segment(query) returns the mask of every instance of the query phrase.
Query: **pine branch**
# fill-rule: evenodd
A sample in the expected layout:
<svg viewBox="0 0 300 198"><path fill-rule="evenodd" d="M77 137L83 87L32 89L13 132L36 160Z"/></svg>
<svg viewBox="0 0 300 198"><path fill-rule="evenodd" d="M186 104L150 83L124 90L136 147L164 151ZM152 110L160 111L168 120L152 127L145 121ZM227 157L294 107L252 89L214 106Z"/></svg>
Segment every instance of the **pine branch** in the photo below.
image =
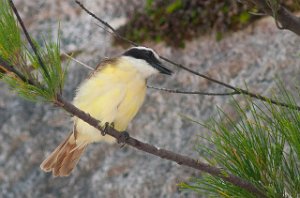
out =
<svg viewBox="0 0 300 198"><path fill-rule="evenodd" d="M22 81L27 82L27 78L21 73L17 70L11 65L8 63L0 56L0 67L3 68L4 68L4 70L15 74L16 76L22 80ZM33 82L29 81L29 83L33 84Z"/></svg>
<svg viewBox="0 0 300 198"><path fill-rule="evenodd" d="M38 87L42 89L41 85L37 82L34 81L30 79L27 79L22 73L15 69L16 68L7 62L0 56L0 68L3 68L7 71L5 72L9 72L15 74L19 79L25 83L27 83L34 86ZM4 75L6 75L5 73Z"/></svg>
<svg viewBox="0 0 300 198"><path fill-rule="evenodd" d="M227 94L228 95L233 95L232 93L236 95L245 95L266 102L274 104L280 106L285 107L299 111L300 111L300 106L296 105L289 104L275 100L272 99L255 93L250 92L244 89L238 88L226 83L215 79L204 74L202 74L189 68L188 68L181 64L179 64L165 57L161 56L160 57L161 59L169 63L190 73L203 78L216 84L218 84L226 88L233 90L233 92ZM91 16L97 20L111 31L106 31L108 32L117 38L129 43L130 44L134 46L138 46L138 44L126 38L121 35L110 25L105 21L98 17L93 13L86 8L85 9L84 5L80 2L76 0L74 1L85 11ZM202 92L197 95L205 95ZM206 95L214 95L210 93ZM217 95L222 95L220 94L214 94ZM173 93L176 92L175 90Z"/></svg>
<svg viewBox="0 0 300 198"><path fill-rule="evenodd" d="M25 35L27 40L36 56L41 67L44 71L46 75L47 78L50 78L50 76L46 68L45 64L44 64L38 51L29 34L19 14L12 0L9 0L10 7L11 7L16 16L18 21L20 24L23 31Z"/></svg>

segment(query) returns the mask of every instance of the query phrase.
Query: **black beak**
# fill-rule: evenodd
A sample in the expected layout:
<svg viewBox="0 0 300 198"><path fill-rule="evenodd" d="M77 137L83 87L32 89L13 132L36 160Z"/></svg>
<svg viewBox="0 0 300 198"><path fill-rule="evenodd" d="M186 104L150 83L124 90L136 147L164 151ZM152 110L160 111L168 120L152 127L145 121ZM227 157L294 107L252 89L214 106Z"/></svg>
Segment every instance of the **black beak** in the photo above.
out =
<svg viewBox="0 0 300 198"><path fill-rule="evenodd" d="M157 69L160 73L168 75L171 75L173 72L164 66L163 66L161 62L157 61L156 61L150 65L154 66L153 67Z"/></svg>

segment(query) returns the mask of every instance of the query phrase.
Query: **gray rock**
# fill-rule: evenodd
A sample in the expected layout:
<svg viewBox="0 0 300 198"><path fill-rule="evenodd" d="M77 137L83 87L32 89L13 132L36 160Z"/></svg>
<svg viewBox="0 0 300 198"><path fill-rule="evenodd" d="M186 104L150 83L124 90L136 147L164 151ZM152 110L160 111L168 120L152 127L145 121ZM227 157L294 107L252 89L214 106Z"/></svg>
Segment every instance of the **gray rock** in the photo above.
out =
<svg viewBox="0 0 300 198"><path fill-rule="evenodd" d="M89 147L71 176L63 178L54 178L48 173L43 172L38 168L41 162L67 135L72 127L70 116L63 111L49 104L36 104L20 99L1 82L0 101L0 197L139 197L194 197L199 196L191 192L182 192L178 190L177 184L193 176L200 176L200 172L148 154L127 146L120 148L120 144L110 145L103 143L94 144ZM185 49L172 49L161 44L146 43L157 50L160 54L210 76L233 85L241 87L246 83L250 90L270 96L274 87L275 75L280 76L286 86L292 89L299 75L299 50L300 42L299 37L288 31L277 30L272 20L268 18L258 22L246 30L226 35L222 41L218 42L211 36L206 36L187 43ZM146 102L128 129L131 135L141 140L172 151L201 159L194 147L198 135L204 136L210 134L207 130L185 119L180 115L186 115L203 122L217 113L217 105L232 115L233 110L229 103L232 97L220 97L185 95L167 93L154 90L148 90ZM57 34L58 21L61 21L61 46L64 51L83 50L76 58L91 66L95 66L102 58L120 53L123 49L111 46L111 36L101 30L90 17L84 12L72 1L20 1L15 1L23 18L32 36L41 42L42 36L50 32L50 37L56 38ZM159 76L150 80L149 84L172 88L190 90L200 90L212 92L224 92L226 89L169 65L175 71L175 75L171 77ZM129 1L98 0L82 2L100 17L115 24L119 24L125 17L127 12L132 12L136 6L142 7L141 1ZM76 63L71 62L64 92L64 96L71 101L76 87L85 78L89 71Z"/></svg>

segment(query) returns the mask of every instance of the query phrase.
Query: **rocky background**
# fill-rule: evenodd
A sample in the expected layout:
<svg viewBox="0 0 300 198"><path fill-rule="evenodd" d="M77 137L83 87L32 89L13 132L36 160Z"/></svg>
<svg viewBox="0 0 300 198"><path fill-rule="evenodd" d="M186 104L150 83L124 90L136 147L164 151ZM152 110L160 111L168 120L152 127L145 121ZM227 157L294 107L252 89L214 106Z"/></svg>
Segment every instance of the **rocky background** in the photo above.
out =
<svg viewBox="0 0 300 198"><path fill-rule="evenodd" d="M139 151L127 146L121 148L119 144L111 145L103 143L94 144L89 147L71 176L63 178L53 178L51 174L42 172L39 167L42 161L67 135L71 129L72 125L69 115L51 105L45 104L35 104L21 99L11 92L6 85L0 82L0 197L129 197L198 197L196 193L179 191L177 184L201 173L193 170ZM146 43L145 45L152 47L160 54L210 76L236 86L245 87L245 82L250 90L270 96L274 87L276 76L280 77L285 85L292 90L299 77L299 51L300 41L299 37L288 31L278 30L271 18L261 20L244 30L226 35L221 41L217 42L214 36L205 36L187 43L185 49L173 49L162 44ZM170 150L197 158L201 158L193 148L199 135L203 136L210 133L200 126L190 122L181 115L186 115L202 122L215 115L218 106L231 115L233 111L229 102L232 97L221 97L185 95L167 93L149 89L146 102L128 129L131 135L141 140ZM111 45L111 36L97 26L97 22L84 12L72 1L47 0L43 1L32 0L28 1L15 0L16 4L32 36L41 42L43 38L56 38L59 20L61 29L61 47L64 52L80 51L76 58L93 67L106 56L114 56L125 50ZM101 0L89 1L82 1L90 10L116 27L123 23L126 19L126 13L139 9L143 6L143 2L135 0ZM159 76L150 80L148 84L172 88L190 90L201 90L213 92L223 92L223 88L169 65L176 73L171 77ZM74 94L75 89L90 71L71 61L65 88L64 96L71 101Z"/></svg>

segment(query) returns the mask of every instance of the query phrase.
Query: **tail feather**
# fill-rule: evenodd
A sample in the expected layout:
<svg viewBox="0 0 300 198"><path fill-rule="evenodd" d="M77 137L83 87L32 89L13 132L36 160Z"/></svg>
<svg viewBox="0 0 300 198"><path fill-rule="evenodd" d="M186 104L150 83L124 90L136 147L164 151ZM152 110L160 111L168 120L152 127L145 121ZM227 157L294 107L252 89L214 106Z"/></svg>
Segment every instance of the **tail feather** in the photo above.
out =
<svg viewBox="0 0 300 198"><path fill-rule="evenodd" d="M60 144L42 163L40 166L43 171L48 172L52 171L53 175L56 176L68 176L74 168L78 162L87 145L88 144L84 144L79 146L77 145L75 140L74 133L71 133L67 138L67 139Z"/></svg>

